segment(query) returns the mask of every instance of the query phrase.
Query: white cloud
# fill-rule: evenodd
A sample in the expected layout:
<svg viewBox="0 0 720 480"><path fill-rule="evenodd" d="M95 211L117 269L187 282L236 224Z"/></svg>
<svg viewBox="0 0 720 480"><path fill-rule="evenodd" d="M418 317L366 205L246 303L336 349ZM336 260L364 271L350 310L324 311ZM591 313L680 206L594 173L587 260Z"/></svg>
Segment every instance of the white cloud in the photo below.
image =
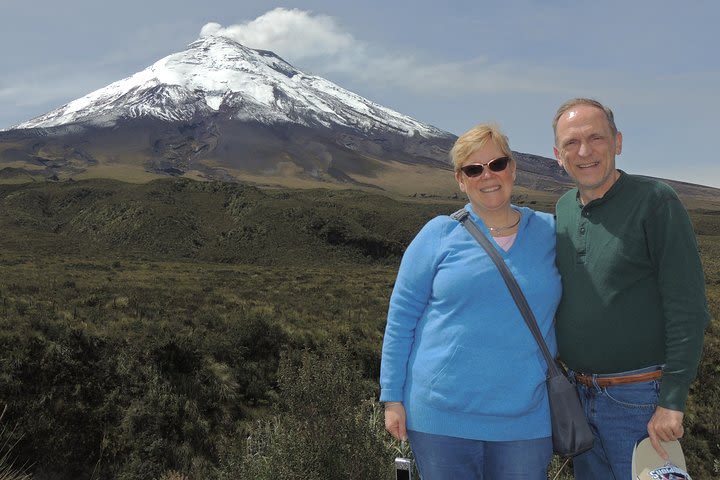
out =
<svg viewBox="0 0 720 480"><path fill-rule="evenodd" d="M333 18L325 15L316 15L297 9L276 8L251 21L242 24L223 27L217 23L208 23L201 30L201 37L212 35L227 37L237 41L250 48L270 50L299 62L305 59L339 54L345 52L352 51L357 43L353 36L342 31Z"/></svg>
<svg viewBox="0 0 720 480"><path fill-rule="evenodd" d="M386 48L359 41L351 34L344 31L334 18L297 9L276 8L248 22L225 27L212 21L201 28L200 37L214 35L228 37L250 48L271 50L307 73L316 74L332 79L350 88L370 83L381 89L394 90L402 89L416 94L442 96L454 96L477 93L517 92L528 93L553 93L574 90L573 85L581 85L586 88L602 87L606 85L607 72L583 72L564 71L553 66L543 66L509 62L494 62L481 55L453 62L439 61L413 53L400 51L388 54Z"/></svg>
<svg viewBox="0 0 720 480"><path fill-rule="evenodd" d="M0 88L0 99L6 99L4 98L12 99L19 95L22 91L20 87L15 86L11 86L13 87L6 87Z"/></svg>

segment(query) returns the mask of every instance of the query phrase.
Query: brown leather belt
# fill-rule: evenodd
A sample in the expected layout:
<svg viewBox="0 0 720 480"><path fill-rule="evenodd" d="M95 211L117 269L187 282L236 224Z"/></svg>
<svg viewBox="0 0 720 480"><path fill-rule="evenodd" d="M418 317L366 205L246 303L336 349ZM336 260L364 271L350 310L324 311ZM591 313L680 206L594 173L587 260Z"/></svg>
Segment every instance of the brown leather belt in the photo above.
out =
<svg viewBox="0 0 720 480"><path fill-rule="evenodd" d="M598 385L600 387L605 387L622 384L626 384L643 382L658 379L662 377L662 370L658 370L648 372L630 375L610 377L596 377L594 384L592 375L588 375L577 373L575 373L575 378L578 383L588 386Z"/></svg>

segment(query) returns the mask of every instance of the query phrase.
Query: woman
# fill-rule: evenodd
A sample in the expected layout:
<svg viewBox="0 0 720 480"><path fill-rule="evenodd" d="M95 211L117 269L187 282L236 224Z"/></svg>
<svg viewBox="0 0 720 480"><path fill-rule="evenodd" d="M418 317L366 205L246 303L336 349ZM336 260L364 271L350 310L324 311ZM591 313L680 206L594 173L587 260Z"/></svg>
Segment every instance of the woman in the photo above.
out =
<svg viewBox="0 0 720 480"><path fill-rule="evenodd" d="M427 480L458 479L546 479L552 450L549 410L545 381L547 365L494 263L468 231L449 216L438 216L426 224L410 244L402 260L390 302L382 354L380 401L385 402L385 427L396 439L409 439L421 476ZM510 204L516 166L506 137L495 125L481 124L459 137L451 152L456 179L461 190L468 196L470 217L498 249L525 294L552 353L557 353L552 318L561 296L560 278L555 265L555 232L553 216Z"/></svg>

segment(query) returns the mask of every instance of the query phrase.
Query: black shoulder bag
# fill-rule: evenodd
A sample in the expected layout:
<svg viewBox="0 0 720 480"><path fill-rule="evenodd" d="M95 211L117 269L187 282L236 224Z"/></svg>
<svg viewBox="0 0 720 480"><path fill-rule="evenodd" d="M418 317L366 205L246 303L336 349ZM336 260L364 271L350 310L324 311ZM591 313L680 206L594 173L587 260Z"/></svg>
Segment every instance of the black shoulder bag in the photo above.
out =
<svg viewBox="0 0 720 480"><path fill-rule="evenodd" d="M556 454L565 457L574 456L593 448L594 436L589 426L575 388L569 381L564 371L551 355L537 324L535 317L526 299L514 277L500 255L474 222L464 208L450 215L454 219L459 221L486 251L498 268L529 329L535 338L548 365L548 375L546 382L548 392L551 418L553 449Z"/></svg>

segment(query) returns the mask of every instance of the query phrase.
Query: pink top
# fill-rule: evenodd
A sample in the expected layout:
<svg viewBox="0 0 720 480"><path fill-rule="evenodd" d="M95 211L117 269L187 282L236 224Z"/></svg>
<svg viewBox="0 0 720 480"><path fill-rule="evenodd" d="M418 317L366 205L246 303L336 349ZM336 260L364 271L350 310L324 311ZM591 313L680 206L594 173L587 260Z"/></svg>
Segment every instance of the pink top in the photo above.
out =
<svg viewBox="0 0 720 480"><path fill-rule="evenodd" d="M503 250L508 251L516 239L517 233L506 236L502 236L494 237L495 242L500 246Z"/></svg>

